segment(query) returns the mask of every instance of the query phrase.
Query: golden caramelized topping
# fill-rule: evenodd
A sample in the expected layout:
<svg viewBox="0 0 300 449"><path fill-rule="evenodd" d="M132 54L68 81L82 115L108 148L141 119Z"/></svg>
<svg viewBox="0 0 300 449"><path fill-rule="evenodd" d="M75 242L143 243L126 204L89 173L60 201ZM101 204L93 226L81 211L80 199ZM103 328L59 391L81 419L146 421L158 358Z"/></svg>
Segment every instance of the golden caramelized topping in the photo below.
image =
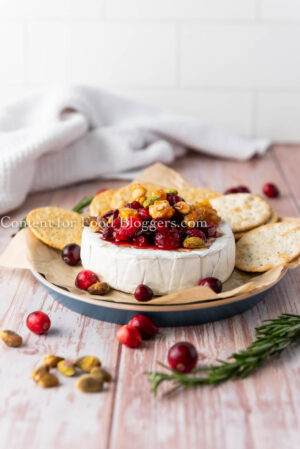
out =
<svg viewBox="0 0 300 449"><path fill-rule="evenodd" d="M168 201L166 200L159 200L154 202L154 204L149 206L149 211L152 218L170 218L174 215L175 211Z"/></svg>

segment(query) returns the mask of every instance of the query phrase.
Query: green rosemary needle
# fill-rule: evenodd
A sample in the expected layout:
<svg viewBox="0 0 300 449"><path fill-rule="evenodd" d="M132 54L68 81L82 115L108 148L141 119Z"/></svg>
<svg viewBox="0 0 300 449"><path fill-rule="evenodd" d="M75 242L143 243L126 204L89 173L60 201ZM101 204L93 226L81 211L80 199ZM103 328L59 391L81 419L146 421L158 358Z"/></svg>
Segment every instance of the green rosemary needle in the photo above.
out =
<svg viewBox="0 0 300 449"><path fill-rule="evenodd" d="M75 212L81 213L85 207L89 206L91 203L94 197L93 196L91 197L85 198L78 203L72 210Z"/></svg>
<svg viewBox="0 0 300 449"><path fill-rule="evenodd" d="M247 349L234 353L226 360L217 360L218 364L205 367L196 368L189 374L183 374L172 370L164 365L160 364L170 371L166 373L162 372L146 372L145 374L149 376L152 384L152 391L155 395L158 388L161 383L166 381L172 383L172 388L164 394L169 394L180 388L192 387L198 385L216 385L228 380L246 377L263 364L270 356L280 356L281 352L294 342L300 342L300 315L290 314L285 313L275 319L265 320L263 325L256 328L256 338Z"/></svg>

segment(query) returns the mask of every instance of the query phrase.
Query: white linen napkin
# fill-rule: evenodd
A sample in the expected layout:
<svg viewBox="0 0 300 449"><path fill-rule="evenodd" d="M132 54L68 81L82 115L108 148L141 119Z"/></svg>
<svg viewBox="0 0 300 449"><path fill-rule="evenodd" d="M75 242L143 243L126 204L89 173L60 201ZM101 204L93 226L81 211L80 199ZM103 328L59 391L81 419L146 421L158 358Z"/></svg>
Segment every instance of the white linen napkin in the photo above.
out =
<svg viewBox="0 0 300 449"><path fill-rule="evenodd" d="M136 170L158 161L166 163L172 162L176 157L183 156L189 148L216 156L239 159L247 159L256 154L262 154L271 143L265 139L251 139L240 137L218 127L207 124L195 118L173 114L118 97L95 88L83 87L63 87L32 95L0 109L0 213L4 213L15 208L21 204L29 192L56 188L80 181L96 178L132 178Z"/></svg>

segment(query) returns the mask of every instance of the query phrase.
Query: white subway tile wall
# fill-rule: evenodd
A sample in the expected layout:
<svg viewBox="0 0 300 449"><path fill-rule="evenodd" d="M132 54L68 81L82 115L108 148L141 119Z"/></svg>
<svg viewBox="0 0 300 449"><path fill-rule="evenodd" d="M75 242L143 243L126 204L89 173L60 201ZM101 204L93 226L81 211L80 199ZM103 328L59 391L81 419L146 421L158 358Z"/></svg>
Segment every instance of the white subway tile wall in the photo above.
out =
<svg viewBox="0 0 300 449"><path fill-rule="evenodd" d="M247 136L264 136L281 141L300 141L300 54L298 50L300 42L300 0L25 0L0 0L0 104L40 88L46 89L54 84L64 83L97 85L134 99L176 112L193 115L204 121L215 123Z"/></svg>

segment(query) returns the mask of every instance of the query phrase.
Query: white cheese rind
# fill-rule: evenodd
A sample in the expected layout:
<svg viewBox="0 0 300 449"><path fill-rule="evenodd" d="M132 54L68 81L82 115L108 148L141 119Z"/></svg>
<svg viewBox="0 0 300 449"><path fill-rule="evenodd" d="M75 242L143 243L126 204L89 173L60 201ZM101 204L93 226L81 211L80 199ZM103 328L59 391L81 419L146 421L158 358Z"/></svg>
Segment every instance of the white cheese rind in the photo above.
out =
<svg viewBox="0 0 300 449"><path fill-rule="evenodd" d="M104 280L110 284L112 288L133 294L138 284L146 284L152 289L155 295L162 295L197 285L201 279L212 276L218 278L223 282L227 280L233 271L235 263L235 240L230 227L226 222L222 221L219 226L219 230L223 235L215 240L209 248L201 250L179 251L147 249L121 246L102 240L98 233L92 233L88 227L83 230L81 249L81 259L84 268L93 271Z"/></svg>

